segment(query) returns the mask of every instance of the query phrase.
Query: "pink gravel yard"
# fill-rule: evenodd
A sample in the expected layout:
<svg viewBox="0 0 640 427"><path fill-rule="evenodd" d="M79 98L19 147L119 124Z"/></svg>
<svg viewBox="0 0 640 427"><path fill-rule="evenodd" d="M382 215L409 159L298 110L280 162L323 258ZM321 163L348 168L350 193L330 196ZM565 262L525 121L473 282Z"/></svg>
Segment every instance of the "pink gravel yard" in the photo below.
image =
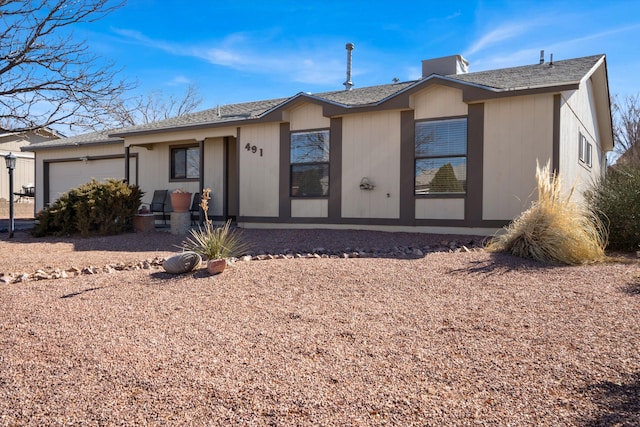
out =
<svg viewBox="0 0 640 427"><path fill-rule="evenodd" d="M16 283L0 283L0 425L514 425L547 426L570 425L640 425L640 271L636 262L568 267L548 266L504 255L489 254L477 247L482 240L474 237L328 230L244 230L248 239L255 243L255 255L285 253L302 255L259 261L237 261L216 277L201 270L173 277L154 266L50 280L27 280ZM0 237L0 274L16 274L123 263L128 265L175 252L182 238L163 233L92 238L35 239L20 231L13 240ZM327 257L304 256L314 249Z"/></svg>

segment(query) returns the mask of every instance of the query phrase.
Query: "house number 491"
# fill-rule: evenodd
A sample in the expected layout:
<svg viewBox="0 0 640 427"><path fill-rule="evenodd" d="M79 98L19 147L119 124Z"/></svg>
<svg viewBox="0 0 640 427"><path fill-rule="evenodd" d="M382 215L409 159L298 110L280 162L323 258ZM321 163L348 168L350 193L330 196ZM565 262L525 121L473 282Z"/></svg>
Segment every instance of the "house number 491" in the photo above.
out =
<svg viewBox="0 0 640 427"><path fill-rule="evenodd" d="M260 153L259 154L261 158L263 155L263 150L262 148L258 148L256 145L252 145L249 143L247 143L244 148L248 151L254 154Z"/></svg>

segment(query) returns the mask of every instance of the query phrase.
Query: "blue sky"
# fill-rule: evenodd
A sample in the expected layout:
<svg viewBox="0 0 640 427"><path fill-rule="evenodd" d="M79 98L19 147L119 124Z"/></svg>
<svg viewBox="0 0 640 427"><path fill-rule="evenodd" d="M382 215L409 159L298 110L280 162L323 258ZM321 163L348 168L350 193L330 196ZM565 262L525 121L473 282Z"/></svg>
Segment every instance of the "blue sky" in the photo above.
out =
<svg viewBox="0 0 640 427"><path fill-rule="evenodd" d="M101 20L76 27L76 36L85 37L93 51L123 68L122 77L140 82L137 91L144 93L160 90L168 94L181 94L189 83L196 85L203 100L202 109L230 103L292 96L299 92L320 92L343 89L346 76L346 42L354 42L352 79L356 87L390 83L395 78L405 81L420 78L421 60L460 53L470 62L470 72L537 63L542 49L547 58L552 52L555 60L606 53L611 94L623 96L640 92L640 1L421 1L401 2L370 0L357 1L337 0L222 1L128 0L127 5Z"/></svg>

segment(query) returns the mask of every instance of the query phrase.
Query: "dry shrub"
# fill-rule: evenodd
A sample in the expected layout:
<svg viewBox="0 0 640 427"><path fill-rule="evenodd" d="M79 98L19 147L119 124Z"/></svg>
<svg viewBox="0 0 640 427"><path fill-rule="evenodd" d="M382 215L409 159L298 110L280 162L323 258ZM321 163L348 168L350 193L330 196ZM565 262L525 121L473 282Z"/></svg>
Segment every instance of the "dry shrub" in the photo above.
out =
<svg viewBox="0 0 640 427"><path fill-rule="evenodd" d="M192 251L197 253L206 260L222 259L241 255L250 249L250 244L244 241L240 230L231 228L231 220L228 220L223 226L215 227L210 219L206 217L204 227L198 225L198 230L190 230L190 237L185 239L182 243L182 248L187 251ZM205 213L207 213L211 190L207 188L203 190L200 206Z"/></svg>
<svg viewBox="0 0 640 427"><path fill-rule="evenodd" d="M606 259L604 250L607 243L607 233L602 221L584 204L571 201L574 187L566 197L561 194L561 182L560 177L550 172L549 162L542 168L537 164L536 171L538 198L528 210L524 212L506 228L504 234L494 236L487 245L486 249L493 252L507 252L520 257L532 259L547 263L574 265L604 261Z"/></svg>

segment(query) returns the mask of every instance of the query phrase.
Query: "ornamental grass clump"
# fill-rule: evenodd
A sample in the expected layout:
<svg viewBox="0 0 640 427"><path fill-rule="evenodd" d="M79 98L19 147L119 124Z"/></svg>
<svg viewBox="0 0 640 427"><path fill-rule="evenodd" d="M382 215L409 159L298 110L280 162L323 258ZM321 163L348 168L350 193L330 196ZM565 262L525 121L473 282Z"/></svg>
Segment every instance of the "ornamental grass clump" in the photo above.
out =
<svg viewBox="0 0 640 427"><path fill-rule="evenodd" d="M190 230L190 237L186 238L182 243L182 248L186 251L192 251L197 253L206 260L223 259L240 256L250 248L250 245L243 240L240 230L231 228L231 220L228 220L223 226L217 227L213 226L212 221L207 217L204 222L204 227L199 225L197 230L194 229ZM200 206L205 213L208 212L208 205L210 198L211 189L204 189L201 200Z"/></svg>
<svg viewBox="0 0 640 427"><path fill-rule="evenodd" d="M606 259L604 250L607 243L607 232L601 220L583 204L574 202L571 198L575 187L565 197L561 193L561 182L560 177L551 173L548 162L542 169L537 163L536 171L538 198L528 210L524 212L506 228L504 234L494 236L485 248L493 252L507 252L520 257L532 259L546 263L574 265L604 261Z"/></svg>

